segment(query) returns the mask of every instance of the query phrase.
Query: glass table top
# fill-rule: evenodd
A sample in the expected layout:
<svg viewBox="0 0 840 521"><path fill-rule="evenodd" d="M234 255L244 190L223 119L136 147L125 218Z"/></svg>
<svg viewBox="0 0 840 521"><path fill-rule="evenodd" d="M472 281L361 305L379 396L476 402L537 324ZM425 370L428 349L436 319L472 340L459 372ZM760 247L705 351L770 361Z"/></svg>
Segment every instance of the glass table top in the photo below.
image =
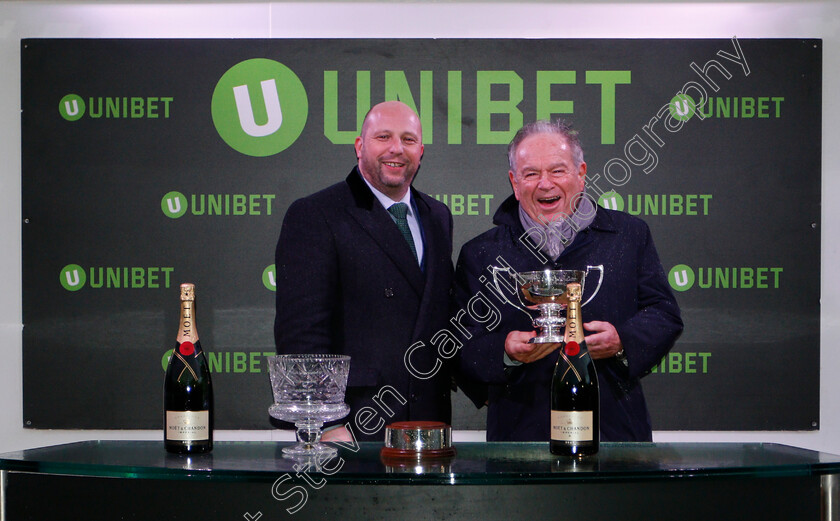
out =
<svg viewBox="0 0 840 521"><path fill-rule="evenodd" d="M599 454L588 458L572 459L551 455L547 443L455 443L457 454L449 459L394 461L380 459L381 443L365 442L339 447L337 456L325 461L287 458L280 450L290 442L215 442L212 454L191 456L173 455L165 452L162 441L87 441L0 454L0 470L70 475L138 478L143 479L205 479L223 481L274 481L283 475L308 474L325 478L331 484L500 484L618 481L725 476L763 477L840 474L840 456L776 444L754 443L602 443Z"/></svg>

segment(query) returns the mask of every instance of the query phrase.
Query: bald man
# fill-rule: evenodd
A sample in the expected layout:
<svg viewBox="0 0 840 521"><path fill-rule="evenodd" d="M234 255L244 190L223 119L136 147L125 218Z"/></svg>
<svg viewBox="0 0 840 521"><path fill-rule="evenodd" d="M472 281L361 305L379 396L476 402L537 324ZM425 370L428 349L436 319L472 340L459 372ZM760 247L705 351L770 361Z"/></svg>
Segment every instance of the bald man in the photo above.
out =
<svg viewBox="0 0 840 521"><path fill-rule="evenodd" d="M434 349L415 349L410 356L416 378L405 364L406 351L417 342L430 343L430 337L446 326L449 315L449 291L452 278L452 216L446 206L411 187L423 155L422 128L417 114L402 102L392 101L375 105L366 116L360 136L354 141L358 163L345 180L293 203L285 215L276 251L277 280L275 334L277 353L329 353L352 356L346 400L352 412L337 424L350 425L356 440L384 440L384 426L394 421L423 420L451 422L449 366L437 358ZM324 440L348 440L350 435L343 426L325 432Z"/></svg>

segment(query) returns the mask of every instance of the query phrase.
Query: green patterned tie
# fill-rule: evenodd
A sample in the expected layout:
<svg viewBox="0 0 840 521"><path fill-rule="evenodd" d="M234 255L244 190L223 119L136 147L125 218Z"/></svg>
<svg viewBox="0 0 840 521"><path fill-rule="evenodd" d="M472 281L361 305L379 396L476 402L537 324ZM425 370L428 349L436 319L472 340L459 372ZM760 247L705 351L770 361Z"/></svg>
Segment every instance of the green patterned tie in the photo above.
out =
<svg viewBox="0 0 840 521"><path fill-rule="evenodd" d="M415 258L417 261L417 254L415 244L408 223L406 216L407 215L408 207L405 203L395 203L387 209L395 218L396 223L401 233L408 243Z"/></svg>

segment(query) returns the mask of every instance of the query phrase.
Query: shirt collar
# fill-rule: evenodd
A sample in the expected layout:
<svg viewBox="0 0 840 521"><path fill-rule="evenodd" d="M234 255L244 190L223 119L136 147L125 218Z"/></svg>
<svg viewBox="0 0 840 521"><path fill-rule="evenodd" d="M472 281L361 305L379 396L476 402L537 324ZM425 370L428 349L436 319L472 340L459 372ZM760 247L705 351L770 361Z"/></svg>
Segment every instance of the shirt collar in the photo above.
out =
<svg viewBox="0 0 840 521"><path fill-rule="evenodd" d="M365 183L371 190L373 194L386 210L391 206L399 202L405 203L408 207L407 215L413 215L413 207L412 202L411 189L408 190L401 200L395 201L377 189L360 173L360 176Z"/></svg>

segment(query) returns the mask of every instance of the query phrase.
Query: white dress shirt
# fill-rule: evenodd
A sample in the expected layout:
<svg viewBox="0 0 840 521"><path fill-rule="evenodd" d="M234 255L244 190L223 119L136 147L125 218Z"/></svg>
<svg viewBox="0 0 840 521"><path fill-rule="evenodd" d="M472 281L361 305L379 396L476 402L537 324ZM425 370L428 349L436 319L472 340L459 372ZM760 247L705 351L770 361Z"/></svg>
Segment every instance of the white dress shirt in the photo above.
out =
<svg viewBox="0 0 840 521"><path fill-rule="evenodd" d="M364 181L371 190L377 199L386 210L392 205L401 202L406 204L408 208L406 216L409 228L411 232L418 258L418 264L422 266L423 256L424 251L422 237L422 233L419 225L417 213L413 201L410 188L401 200L395 201L375 188L368 180L361 176ZM389 213L392 219L396 222L395 217Z"/></svg>

